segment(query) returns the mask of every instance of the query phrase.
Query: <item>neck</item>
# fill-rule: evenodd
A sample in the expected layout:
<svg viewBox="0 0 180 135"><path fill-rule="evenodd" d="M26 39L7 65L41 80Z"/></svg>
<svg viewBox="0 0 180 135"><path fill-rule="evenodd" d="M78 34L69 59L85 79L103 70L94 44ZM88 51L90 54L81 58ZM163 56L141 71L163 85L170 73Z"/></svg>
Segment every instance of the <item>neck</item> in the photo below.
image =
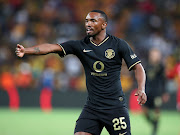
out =
<svg viewBox="0 0 180 135"><path fill-rule="evenodd" d="M100 33L90 38L94 43L99 44L100 43L105 39L106 35L106 31L101 33Z"/></svg>

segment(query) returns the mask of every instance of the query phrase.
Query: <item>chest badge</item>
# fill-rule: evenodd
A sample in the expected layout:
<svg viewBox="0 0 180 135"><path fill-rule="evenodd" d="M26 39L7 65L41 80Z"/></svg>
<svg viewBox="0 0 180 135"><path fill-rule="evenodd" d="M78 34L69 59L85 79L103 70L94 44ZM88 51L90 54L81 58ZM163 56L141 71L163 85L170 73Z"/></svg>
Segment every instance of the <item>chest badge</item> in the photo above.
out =
<svg viewBox="0 0 180 135"><path fill-rule="evenodd" d="M112 49L107 49L105 52L105 57L109 59L112 59L115 55L115 51Z"/></svg>

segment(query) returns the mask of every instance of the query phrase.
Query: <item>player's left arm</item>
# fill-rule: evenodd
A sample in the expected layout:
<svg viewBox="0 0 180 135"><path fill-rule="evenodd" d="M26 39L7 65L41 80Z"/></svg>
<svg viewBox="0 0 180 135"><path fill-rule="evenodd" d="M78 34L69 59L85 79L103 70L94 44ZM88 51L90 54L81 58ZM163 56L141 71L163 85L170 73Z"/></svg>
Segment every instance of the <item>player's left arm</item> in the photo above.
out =
<svg viewBox="0 0 180 135"><path fill-rule="evenodd" d="M135 96L138 96L138 104L142 105L145 104L146 100L147 102L147 97L145 91L145 87L146 77L144 69L142 65L140 64L142 63L140 63L136 64L133 68L133 69L135 73L135 77L137 81L138 85L138 89L136 93L135 92Z"/></svg>

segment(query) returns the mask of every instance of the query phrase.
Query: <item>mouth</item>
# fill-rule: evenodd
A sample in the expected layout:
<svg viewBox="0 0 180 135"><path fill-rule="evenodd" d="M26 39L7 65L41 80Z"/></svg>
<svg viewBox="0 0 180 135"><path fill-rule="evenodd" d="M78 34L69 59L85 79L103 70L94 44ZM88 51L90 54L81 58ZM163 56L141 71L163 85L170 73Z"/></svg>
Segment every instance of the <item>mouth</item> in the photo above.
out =
<svg viewBox="0 0 180 135"><path fill-rule="evenodd" d="M86 28L86 33L89 34L93 32L93 29L91 28Z"/></svg>

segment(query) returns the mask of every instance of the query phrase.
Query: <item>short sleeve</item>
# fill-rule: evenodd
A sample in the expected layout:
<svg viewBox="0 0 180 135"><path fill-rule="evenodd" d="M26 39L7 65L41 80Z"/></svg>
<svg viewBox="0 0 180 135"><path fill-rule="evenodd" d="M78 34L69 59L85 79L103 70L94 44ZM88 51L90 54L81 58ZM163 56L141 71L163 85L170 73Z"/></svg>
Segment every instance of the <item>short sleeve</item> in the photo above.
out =
<svg viewBox="0 0 180 135"><path fill-rule="evenodd" d="M129 71L133 69L132 68L137 64L142 62L140 60L130 47L127 42L121 39L120 41L119 52L119 53L123 59L124 59L127 66L129 70Z"/></svg>
<svg viewBox="0 0 180 135"><path fill-rule="evenodd" d="M63 57L69 54L74 54L75 56L78 48L79 42L80 41L70 40L72 41L63 42L65 43L58 44L62 49L63 51L58 54L60 55L58 56Z"/></svg>

